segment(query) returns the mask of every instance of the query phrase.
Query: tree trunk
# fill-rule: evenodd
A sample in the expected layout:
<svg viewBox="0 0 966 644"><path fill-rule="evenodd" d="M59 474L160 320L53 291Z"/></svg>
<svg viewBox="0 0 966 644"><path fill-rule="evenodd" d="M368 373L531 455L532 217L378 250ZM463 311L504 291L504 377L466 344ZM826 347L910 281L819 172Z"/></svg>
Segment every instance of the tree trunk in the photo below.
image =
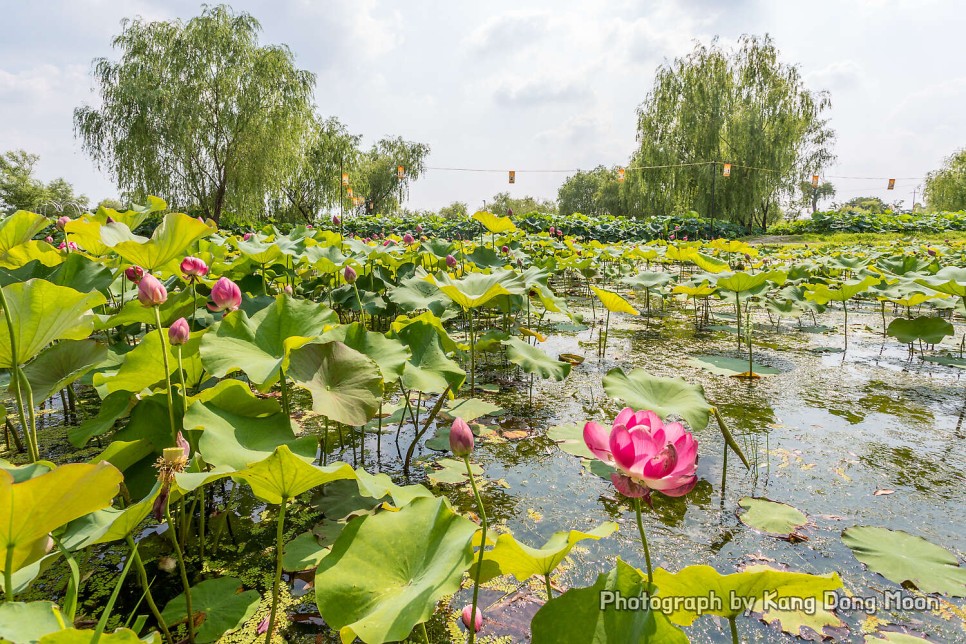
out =
<svg viewBox="0 0 966 644"><path fill-rule="evenodd" d="M216 225L220 223L220 217L222 212L226 190L226 183L223 178L217 189L215 196L214 209L212 214L212 218Z"/></svg>

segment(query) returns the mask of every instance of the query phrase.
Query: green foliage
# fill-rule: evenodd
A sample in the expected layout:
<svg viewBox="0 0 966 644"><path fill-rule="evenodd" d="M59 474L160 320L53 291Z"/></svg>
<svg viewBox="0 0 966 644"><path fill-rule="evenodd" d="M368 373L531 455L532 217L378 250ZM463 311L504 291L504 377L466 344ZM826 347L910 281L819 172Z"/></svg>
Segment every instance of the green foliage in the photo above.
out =
<svg viewBox="0 0 966 644"><path fill-rule="evenodd" d="M925 194L926 202L931 210L942 211L959 211L966 210L966 147L947 158L942 168L928 174L926 179Z"/></svg>
<svg viewBox="0 0 966 644"><path fill-rule="evenodd" d="M878 233L893 232L905 234L924 233L941 233L949 231L966 231L966 212L900 213L885 211L848 210L840 211L815 212L808 218L780 222L769 227L767 233L776 235L842 233Z"/></svg>
<svg viewBox="0 0 966 644"><path fill-rule="evenodd" d="M55 179L46 184L34 177L35 166L40 157L22 150L12 150L4 153L0 158L0 211L9 214L19 210L40 212L50 216L69 215L77 216L89 206L88 196L75 194L72 185L62 178Z"/></svg>
<svg viewBox="0 0 966 644"><path fill-rule="evenodd" d="M615 215L623 215L627 214L623 204L621 184L618 180L617 169L600 166L589 171L580 171L569 177L558 190L558 213L564 217L577 213L593 216L608 214Z"/></svg>

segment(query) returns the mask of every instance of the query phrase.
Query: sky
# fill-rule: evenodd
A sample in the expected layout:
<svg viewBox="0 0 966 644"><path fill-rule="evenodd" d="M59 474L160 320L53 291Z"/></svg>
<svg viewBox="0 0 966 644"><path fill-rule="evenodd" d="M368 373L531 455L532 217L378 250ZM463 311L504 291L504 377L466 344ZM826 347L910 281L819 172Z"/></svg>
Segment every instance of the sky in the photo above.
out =
<svg viewBox="0 0 966 644"><path fill-rule="evenodd" d="M962 47L966 16L961 0L849 0L798 2L751 0L606 1L564 0L463 2L428 0L235 0L232 8L250 13L262 23L262 42L288 44L299 66L318 75L315 98L319 114L336 116L368 143L388 134L430 144L429 167L493 169L492 173L431 169L413 185L405 206L433 210L459 199L475 210L497 192L553 198L570 170L625 164L636 146L636 109L651 89L656 69L715 37L727 48L743 34L772 35L785 63L798 65L809 89L829 91L837 164L825 173L837 189L836 202L865 194L910 204L925 175L966 142L966 67ZM119 193L109 176L95 167L74 136L72 114L76 106L96 103L90 71L93 58L119 56L110 46L124 18L187 19L201 12L200 3L177 0L0 0L0 151L21 148L41 156L37 175L45 180L63 176L95 202ZM517 170L516 183L509 186L506 170ZM890 176L897 179L894 192L884 189Z"/></svg>

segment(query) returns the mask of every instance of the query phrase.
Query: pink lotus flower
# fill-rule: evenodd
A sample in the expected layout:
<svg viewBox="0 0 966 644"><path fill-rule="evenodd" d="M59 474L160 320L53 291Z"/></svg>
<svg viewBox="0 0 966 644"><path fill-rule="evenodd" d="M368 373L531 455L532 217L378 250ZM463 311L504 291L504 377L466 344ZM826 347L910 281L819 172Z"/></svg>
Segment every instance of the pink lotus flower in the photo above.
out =
<svg viewBox="0 0 966 644"><path fill-rule="evenodd" d="M52 244L54 241L53 237L51 236L47 236L45 239L45 240L48 244Z"/></svg>
<svg viewBox="0 0 966 644"><path fill-rule="evenodd" d="M191 256L188 256L183 259L179 267L186 278L194 278L203 276L207 274L209 270L209 268L205 262L199 258Z"/></svg>
<svg viewBox="0 0 966 644"><path fill-rule="evenodd" d="M550 226L548 231L551 236L555 234L555 228L554 226Z"/></svg>
<svg viewBox="0 0 966 644"><path fill-rule="evenodd" d="M467 457L474 450L474 436L468 424L461 418L457 417L452 424L449 436L449 440L450 448L454 455L461 458Z"/></svg>
<svg viewBox="0 0 966 644"><path fill-rule="evenodd" d="M56 220L56 227L61 231L65 230L66 225L71 221L70 217L66 216L62 216Z"/></svg>
<svg viewBox="0 0 966 644"><path fill-rule="evenodd" d="M510 249L507 245L503 245L501 248L502 253L507 254L509 253Z"/></svg>
<svg viewBox="0 0 966 644"><path fill-rule="evenodd" d="M620 493L631 498L648 498L652 489L672 497L684 496L696 485L697 442L681 423L675 422L666 425L652 410L634 412L630 407L623 409L617 416L610 431L594 421L586 423L583 433L585 444L598 459L617 468L618 472L612 473L612 481Z"/></svg>
<svg viewBox="0 0 966 644"><path fill-rule="evenodd" d="M414 243L415 241L414 237L409 233L407 232L403 237L403 241L406 245L410 245Z"/></svg>
<svg viewBox="0 0 966 644"><path fill-rule="evenodd" d="M294 291L293 287L290 285L286 285L283 290L287 295L293 295Z"/></svg>
<svg viewBox="0 0 966 644"><path fill-rule="evenodd" d="M252 238L253 234L254 233L249 232L246 232L243 236L243 241L248 241Z"/></svg>
<svg viewBox="0 0 966 644"><path fill-rule="evenodd" d="M144 307L149 307L158 306L164 303L167 299L167 292L162 282L150 274L144 274L138 284L138 299Z"/></svg>
<svg viewBox="0 0 966 644"><path fill-rule="evenodd" d="M134 265L125 269L124 273L128 280L136 284L140 282L144 275L143 269L139 266Z"/></svg>
<svg viewBox="0 0 966 644"><path fill-rule="evenodd" d="M76 243L72 241L68 242L61 242L58 247L59 250L67 250L68 252L75 251L79 248Z"/></svg>
<svg viewBox="0 0 966 644"><path fill-rule="evenodd" d="M558 227L557 232L557 234L558 238L564 236L564 232L560 229Z"/></svg>
<svg viewBox="0 0 966 644"><path fill-rule="evenodd" d="M451 254L446 256L445 261L448 267L452 268L456 267L458 263L455 257Z"/></svg>
<svg viewBox="0 0 966 644"><path fill-rule="evenodd" d="M187 320L183 317L181 317L170 326L168 332L168 337L169 341L172 346L178 346L186 344L190 336L190 328Z"/></svg>
<svg viewBox="0 0 966 644"><path fill-rule="evenodd" d="M350 266L346 266L344 270L344 278L347 284L354 284L357 279L357 272Z"/></svg>
<svg viewBox="0 0 966 644"><path fill-rule="evenodd" d="M472 629L474 633L478 632L482 629L483 619L482 610L477 606L474 617L473 605L466 605L462 611L461 615L461 619L464 625L468 629Z"/></svg>
<svg viewBox="0 0 966 644"><path fill-rule="evenodd" d="M417 223L416 230L418 233L422 233L424 229L422 225Z"/></svg>
<svg viewBox="0 0 966 644"><path fill-rule="evenodd" d="M214 302L207 305L209 309L214 312L225 311L234 311L241 307L242 296L239 287L229 279L225 277L221 277L216 283L211 292L211 297Z"/></svg>
<svg viewBox="0 0 966 644"><path fill-rule="evenodd" d="M332 219L332 223L334 226L338 226L341 224L341 220L339 216L337 215L333 215Z"/></svg>

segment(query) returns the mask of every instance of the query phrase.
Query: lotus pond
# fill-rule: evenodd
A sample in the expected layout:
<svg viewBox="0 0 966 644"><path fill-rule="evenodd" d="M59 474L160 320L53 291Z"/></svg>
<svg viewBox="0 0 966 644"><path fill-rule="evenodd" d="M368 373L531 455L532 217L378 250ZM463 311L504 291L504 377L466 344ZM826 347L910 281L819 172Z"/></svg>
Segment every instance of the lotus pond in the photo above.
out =
<svg viewBox="0 0 966 644"><path fill-rule="evenodd" d="M341 225L229 232L152 202L126 212L107 210L57 222L23 211L0 221L0 365L4 375L6 418L0 464L0 564L4 573L0 642L469 642L960 641L964 640L964 471L966 246L960 242L928 245L912 239L862 246L772 245L670 239L606 244L549 231L523 233L506 218L477 212L480 234L472 239L341 235ZM149 238L132 233L150 219L161 219Z"/></svg>

